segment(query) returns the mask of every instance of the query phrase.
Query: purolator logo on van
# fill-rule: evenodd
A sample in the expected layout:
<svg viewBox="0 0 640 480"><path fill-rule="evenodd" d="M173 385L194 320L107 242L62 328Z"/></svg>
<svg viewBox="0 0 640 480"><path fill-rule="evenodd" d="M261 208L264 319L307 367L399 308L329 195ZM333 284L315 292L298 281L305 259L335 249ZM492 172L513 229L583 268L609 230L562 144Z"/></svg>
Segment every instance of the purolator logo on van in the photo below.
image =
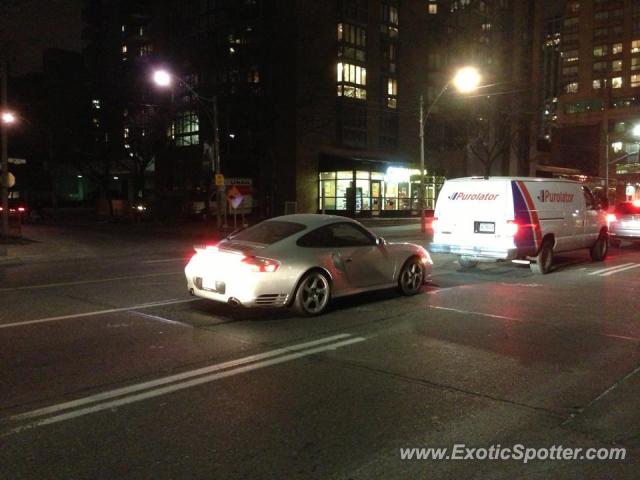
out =
<svg viewBox="0 0 640 480"><path fill-rule="evenodd" d="M574 194L567 192L552 192L545 189L541 190L537 196L537 199L541 202L551 202L568 203L573 202Z"/></svg>
<svg viewBox="0 0 640 480"><path fill-rule="evenodd" d="M473 193L455 192L448 197L449 200L496 200L499 196L499 194L489 193Z"/></svg>

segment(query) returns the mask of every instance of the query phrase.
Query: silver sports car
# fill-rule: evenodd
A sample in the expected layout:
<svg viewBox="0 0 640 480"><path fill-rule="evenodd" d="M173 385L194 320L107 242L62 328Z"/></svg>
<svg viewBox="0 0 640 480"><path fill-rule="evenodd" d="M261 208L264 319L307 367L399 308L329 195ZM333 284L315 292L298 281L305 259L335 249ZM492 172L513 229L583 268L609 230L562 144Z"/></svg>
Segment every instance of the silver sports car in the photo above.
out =
<svg viewBox="0 0 640 480"><path fill-rule="evenodd" d="M229 236L216 245L196 249L196 253L185 268L188 289L191 294L212 300L251 307L260 306L293 306L302 315L319 315L326 309L332 298L395 286L405 295L413 295L419 292L422 284L431 276L432 261L427 251L420 246L408 243L390 243L375 235L356 221L343 217L313 214L299 214L273 218Z"/></svg>

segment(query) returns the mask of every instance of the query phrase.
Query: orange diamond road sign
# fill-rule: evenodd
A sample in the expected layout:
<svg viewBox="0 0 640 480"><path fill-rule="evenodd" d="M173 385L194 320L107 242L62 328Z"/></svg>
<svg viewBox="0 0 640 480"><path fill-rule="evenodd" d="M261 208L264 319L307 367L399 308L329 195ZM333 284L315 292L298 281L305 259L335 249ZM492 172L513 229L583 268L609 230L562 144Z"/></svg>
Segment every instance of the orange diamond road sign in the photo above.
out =
<svg viewBox="0 0 640 480"><path fill-rule="evenodd" d="M231 186L227 192L227 198L228 202L232 208L236 209L241 203L244 198L239 189L235 186Z"/></svg>

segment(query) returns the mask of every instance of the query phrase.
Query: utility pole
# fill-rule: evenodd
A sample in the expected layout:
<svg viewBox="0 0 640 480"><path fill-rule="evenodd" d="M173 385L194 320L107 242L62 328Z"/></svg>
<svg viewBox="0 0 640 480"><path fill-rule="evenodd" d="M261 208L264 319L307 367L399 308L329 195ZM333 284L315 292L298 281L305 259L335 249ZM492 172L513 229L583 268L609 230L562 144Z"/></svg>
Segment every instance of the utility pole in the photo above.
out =
<svg viewBox="0 0 640 480"><path fill-rule="evenodd" d="M8 169L8 125L5 121L0 121L1 139L1 165L2 175L0 180L1 192L2 218L2 232L3 248L0 249L0 254L7 256L7 249L9 229L9 218L8 195L9 184ZM6 61L0 64L0 111L7 112L7 97L8 65Z"/></svg>
<svg viewBox="0 0 640 480"><path fill-rule="evenodd" d="M214 136L213 140L214 144L213 146L214 152L214 169L216 174L222 174L220 156L220 145L218 117L218 107L217 96L214 96L212 101L213 115L213 122ZM222 214L223 202L222 187L216 185L216 218L218 231L222 225Z"/></svg>
<svg viewBox="0 0 640 480"><path fill-rule="evenodd" d="M421 227L421 231L422 233L426 232L424 200L425 186L424 178L425 162L424 128L425 119L424 118L424 99L421 93L420 98L419 130L420 146L420 182L419 203Z"/></svg>

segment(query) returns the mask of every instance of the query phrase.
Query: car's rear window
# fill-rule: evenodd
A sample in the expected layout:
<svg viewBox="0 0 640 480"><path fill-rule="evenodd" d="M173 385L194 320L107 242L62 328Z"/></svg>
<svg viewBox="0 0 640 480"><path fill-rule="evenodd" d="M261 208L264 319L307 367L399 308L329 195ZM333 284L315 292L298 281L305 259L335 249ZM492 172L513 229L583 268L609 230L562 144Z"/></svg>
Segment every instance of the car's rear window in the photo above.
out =
<svg viewBox="0 0 640 480"><path fill-rule="evenodd" d="M640 215L640 205L637 206L630 202L620 203L620 204L616 205L615 209L615 213L622 215Z"/></svg>
<svg viewBox="0 0 640 480"><path fill-rule="evenodd" d="M252 227L246 229L231 237L233 241L244 241L269 245L277 242L305 229L305 225L293 222L269 220L260 223Z"/></svg>

